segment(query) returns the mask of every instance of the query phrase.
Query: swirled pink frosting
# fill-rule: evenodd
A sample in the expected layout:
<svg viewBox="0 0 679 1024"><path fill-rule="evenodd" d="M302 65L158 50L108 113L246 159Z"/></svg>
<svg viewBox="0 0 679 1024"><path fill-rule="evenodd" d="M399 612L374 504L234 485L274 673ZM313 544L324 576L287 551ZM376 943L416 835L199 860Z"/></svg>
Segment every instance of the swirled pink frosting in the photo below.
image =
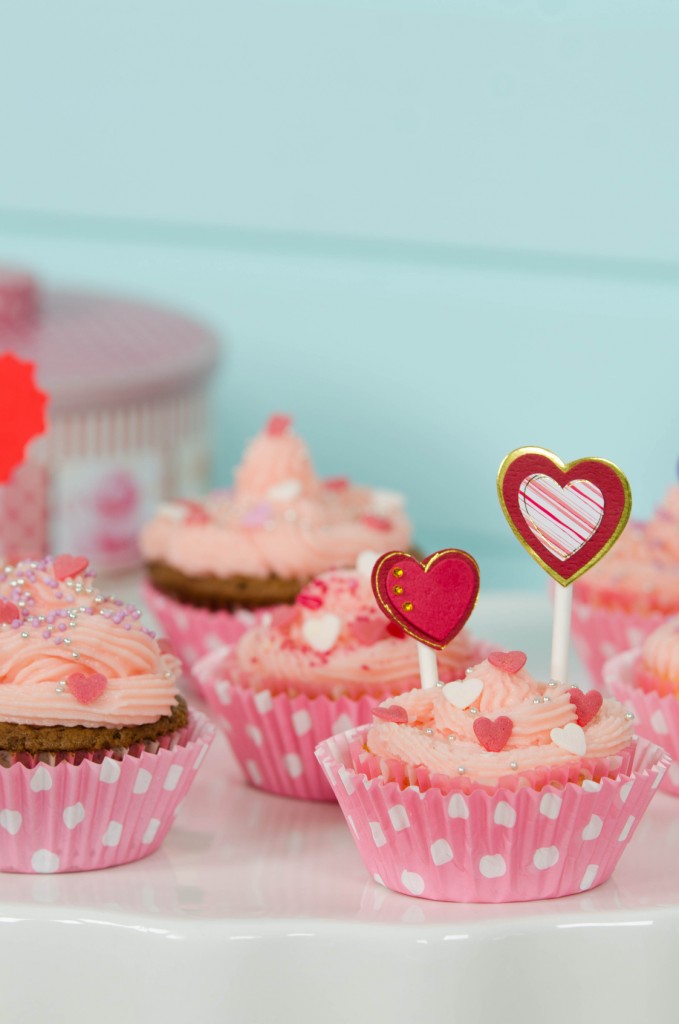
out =
<svg viewBox="0 0 679 1024"><path fill-rule="evenodd" d="M659 530L659 512L648 524L634 523L628 525L615 546L599 563L575 584L575 593L578 600L600 607L643 614L658 612L670 615L679 611L679 546L677 542L677 524L668 530L665 525Z"/></svg>
<svg viewBox="0 0 679 1024"><path fill-rule="evenodd" d="M644 642L636 668L636 682L647 691L656 691L663 695L671 694L679 698L679 615L666 622L651 634Z"/></svg>
<svg viewBox="0 0 679 1024"><path fill-rule="evenodd" d="M221 668L234 684L294 696L302 692L312 697L321 694L334 698L344 695L355 698L367 693L378 697L401 692L420 680L416 646L395 624L389 624L375 603L368 573L357 570L327 572L314 579L302 590L293 606L282 608L273 613L271 624L251 630L241 638ZM466 632L462 632L438 657L440 677L446 681L461 678L469 665L479 657L481 648Z"/></svg>
<svg viewBox="0 0 679 1024"><path fill-rule="evenodd" d="M321 480L315 474L304 442L291 430L287 417L272 417L264 431L250 443L235 474L235 486L232 492L213 493L200 502L177 502L163 507L141 533L140 547L145 560L165 562L187 575L213 574L224 579L237 574L262 579L274 574L284 579L305 579L331 568L350 566L362 550L400 548L409 546L411 531L400 494L356 486L343 479Z"/></svg>
<svg viewBox="0 0 679 1024"><path fill-rule="evenodd" d="M411 766L424 766L429 772L458 778L461 768L467 780L486 786L496 785L501 778L534 771L541 768L572 764L580 759L555 741L551 732L577 722L577 713L567 687L538 683L524 668L513 675L484 661L470 669L467 679L479 679L483 688L472 706L478 710L460 709L449 702L444 688L416 689L384 702L386 707L397 705L407 713L407 723L375 720L367 734L366 747L370 753L383 759L394 759ZM586 740L585 758L590 759L605 758L623 751L631 742L633 730L622 706L616 700L605 700L597 714L583 729ZM492 721L501 716L510 717L513 727L505 747L497 752L484 749L474 733L474 722L484 716Z"/></svg>
<svg viewBox="0 0 679 1024"><path fill-rule="evenodd" d="M175 655L161 650L153 632L141 624L139 611L133 606L103 595L94 587L94 574L88 571L59 581L56 576L52 557L39 562L23 562L0 571L0 617L5 620L0 625L0 722L45 726L117 727L149 723L170 714L177 701L176 685L181 665ZM103 676L103 691L88 703L79 700L77 682Z"/></svg>

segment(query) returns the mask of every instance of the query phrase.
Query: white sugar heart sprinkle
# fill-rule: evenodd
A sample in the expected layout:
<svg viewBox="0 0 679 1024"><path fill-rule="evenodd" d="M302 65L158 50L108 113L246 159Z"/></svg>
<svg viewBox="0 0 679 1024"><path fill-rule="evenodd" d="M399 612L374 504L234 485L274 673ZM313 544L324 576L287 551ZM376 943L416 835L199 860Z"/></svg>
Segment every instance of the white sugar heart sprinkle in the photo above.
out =
<svg viewBox="0 0 679 1024"><path fill-rule="evenodd" d="M338 616L329 613L307 619L302 626L302 633L306 642L311 648L319 653L325 653L333 648L339 636L342 626L342 621Z"/></svg>
<svg viewBox="0 0 679 1024"><path fill-rule="evenodd" d="M357 556L355 568L358 574L368 578L371 577L373 568L375 564L380 556L377 552L370 550L364 550Z"/></svg>
<svg viewBox="0 0 679 1024"><path fill-rule="evenodd" d="M276 502L289 502L293 501L300 495L302 488L301 481L291 478L282 481L270 487L266 494L267 499Z"/></svg>
<svg viewBox="0 0 679 1024"><path fill-rule="evenodd" d="M463 680L448 682L442 687L442 693L446 700L458 709L465 709L471 706L476 700L482 692L484 685L483 680L470 676Z"/></svg>
<svg viewBox="0 0 679 1024"><path fill-rule="evenodd" d="M577 756L582 756L586 753L587 745L586 735L582 727L572 722L561 728L553 728L550 733L550 736L555 745Z"/></svg>

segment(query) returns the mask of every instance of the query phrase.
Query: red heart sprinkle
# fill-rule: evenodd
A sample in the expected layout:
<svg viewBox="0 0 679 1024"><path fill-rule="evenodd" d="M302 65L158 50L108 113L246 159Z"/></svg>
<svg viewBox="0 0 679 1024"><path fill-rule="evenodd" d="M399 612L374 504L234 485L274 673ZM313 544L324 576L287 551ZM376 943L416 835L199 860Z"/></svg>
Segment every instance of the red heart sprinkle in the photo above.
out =
<svg viewBox="0 0 679 1024"><path fill-rule="evenodd" d="M0 624L10 624L16 620L21 620L21 613L17 605L9 601L3 600L0 604Z"/></svg>
<svg viewBox="0 0 679 1024"><path fill-rule="evenodd" d="M511 674L515 674L523 668L527 661L527 657L525 653L520 651L500 652L496 651L489 654L487 659L489 663L500 670Z"/></svg>
<svg viewBox="0 0 679 1024"><path fill-rule="evenodd" d="M367 646L371 646L381 640L385 639L387 635L386 624L382 618L376 619L362 618L358 618L349 623L349 631L354 639L360 644Z"/></svg>
<svg viewBox="0 0 679 1024"><path fill-rule="evenodd" d="M270 436L279 436L285 433L291 424L293 419L289 416L284 414L273 414L267 422L265 429L266 434Z"/></svg>
<svg viewBox="0 0 679 1024"><path fill-rule="evenodd" d="M392 722L396 724L407 724L408 720L408 715L406 709L396 703L389 706L379 706L373 709L372 714L375 717L388 722Z"/></svg>
<svg viewBox="0 0 679 1024"><path fill-rule="evenodd" d="M105 676L99 673L95 673L88 676L81 672L77 672L69 675L66 680L67 687L79 703L87 705L95 701L104 691L107 685L108 680Z"/></svg>
<svg viewBox="0 0 679 1024"><path fill-rule="evenodd" d="M385 517L369 514L361 516L361 522L365 525L375 530L382 532L386 532L392 529L392 524L391 520Z"/></svg>
<svg viewBox="0 0 679 1024"><path fill-rule="evenodd" d="M74 556L66 554L55 557L53 564L53 570L55 578L61 581L80 575L86 570L89 564L88 559L82 556Z"/></svg>
<svg viewBox="0 0 679 1024"><path fill-rule="evenodd" d="M484 717L476 718L472 727L479 742L488 752L501 752L506 745L513 730L513 722L508 716L500 716L494 720Z"/></svg>
<svg viewBox="0 0 679 1024"><path fill-rule="evenodd" d="M586 726L590 722L594 719L601 707L603 702L603 696L599 691L592 689L586 693L577 687L573 687L568 690L570 700L575 708L577 716L577 724L582 727Z"/></svg>

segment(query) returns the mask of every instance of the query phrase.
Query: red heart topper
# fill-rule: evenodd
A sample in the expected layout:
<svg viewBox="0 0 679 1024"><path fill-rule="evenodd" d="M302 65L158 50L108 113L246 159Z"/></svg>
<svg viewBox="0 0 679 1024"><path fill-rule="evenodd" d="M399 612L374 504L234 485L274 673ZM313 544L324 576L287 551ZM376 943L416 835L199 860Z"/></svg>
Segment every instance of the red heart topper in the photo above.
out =
<svg viewBox="0 0 679 1024"><path fill-rule="evenodd" d="M497 480L498 496L504 513L516 537L538 563L562 586L567 586L593 566L615 543L628 521L632 503L630 486L623 473L613 464L603 459L587 458L565 464L553 453L541 448L519 448L510 453L501 463Z"/></svg>
<svg viewBox="0 0 679 1024"><path fill-rule="evenodd" d="M375 564L372 574L372 587L379 605L384 613L415 639L433 648L442 649L456 636L468 619L474 607L479 592L479 568L473 557L463 550L445 549L433 554L421 562L411 555L398 551L386 553Z"/></svg>

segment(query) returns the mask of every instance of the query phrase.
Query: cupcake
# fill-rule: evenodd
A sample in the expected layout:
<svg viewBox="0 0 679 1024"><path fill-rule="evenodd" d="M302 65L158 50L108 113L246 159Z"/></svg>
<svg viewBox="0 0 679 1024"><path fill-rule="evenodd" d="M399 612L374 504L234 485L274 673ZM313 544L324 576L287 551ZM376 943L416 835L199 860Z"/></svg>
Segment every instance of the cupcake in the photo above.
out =
<svg viewBox="0 0 679 1024"><path fill-rule="evenodd" d="M271 416L263 432L250 443L237 470L232 490L213 493L201 501L177 501L164 506L142 532L139 542L150 580L144 598L188 667L202 655L224 644L231 644L275 607L292 604L310 578L330 569L353 566L359 553L367 549L409 546L411 526L403 510L403 498L393 492L352 485L346 478L320 479L314 471L305 443L293 432L288 416Z"/></svg>
<svg viewBox="0 0 679 1024"><path fill-rule="evenodd" d="M604 664L603 677L606 688L634 714L636 731L647 739L664 747L674 760L662 783L663 790L679 797L679 616L668 620L648 637L641 647L617 655Z"/></svg>
<svg viewBox="0 0 679 1024"><path fill-rule="evenodd" d="M316 753L338 798L366 867L378 883L405 894L446 901L503 902L550 898L590 889L608 879L669 763L665 753L646 741L633 739L631 717L617 701L561 685L536 681L526 670L522 652L494 653L471 670L464 680L426 689L417 688L387 700L374 711L375 722L321 742Z"/></svg>
<svg viewBox="0 0 679 1024"><path fill-rule="evenodd" d="M383 698L411 688L418 680L418 659L415 646L395 623L387 623L375 603L370 584L370 571L377 556L366 551L359 559L357 569L331 571L320 575L305 586L292 606L281 607L271 614L269 623L247 631L233 647L210 653L193 668L208 703L224 730L249 783L278 794L312 799L333 799L332 790L313 755L317 743L331 734L371 721L371 712ZM439 657L439 676L444 681L460 679L486 648L462 631Z"/></svg>
<svg viewBox="0 0 679 1024"><path fill-rule="evenodd" d="M97 592L86 558L60 556L6 566L0 573L0 859L0 870L38 873L88 870L121 864L147 856L160 845L215 731L203 715L191 713L175 688L181 668L178 658L141 623L138 609Z"/></svg>
<svg viewBox="0 0 679 1024"><path fill-rule="evenodd" d="M664 502L647 523L630 523L611 552L575 584L572 616L574 644L594 683L601 686L603 665L607 659L621 652L640 645L669 616L679 613L679 487L675 486L668 493Z"/></svg>

